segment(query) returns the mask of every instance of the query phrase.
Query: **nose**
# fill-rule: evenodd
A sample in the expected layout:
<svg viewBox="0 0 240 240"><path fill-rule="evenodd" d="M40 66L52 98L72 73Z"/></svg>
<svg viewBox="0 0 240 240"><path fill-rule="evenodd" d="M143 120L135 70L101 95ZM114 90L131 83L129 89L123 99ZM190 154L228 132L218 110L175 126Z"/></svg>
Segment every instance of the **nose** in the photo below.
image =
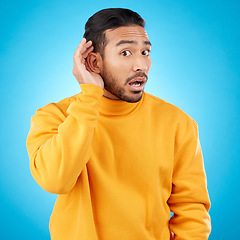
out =
<svg viewBox="0 0 240 240"><path fill-rule="evenodd" d="M140 57L136 57L134 60L133 69L135 72L147 72L148 68L148 61L145 56L145 59L144 56L138 56Z"/></svg>

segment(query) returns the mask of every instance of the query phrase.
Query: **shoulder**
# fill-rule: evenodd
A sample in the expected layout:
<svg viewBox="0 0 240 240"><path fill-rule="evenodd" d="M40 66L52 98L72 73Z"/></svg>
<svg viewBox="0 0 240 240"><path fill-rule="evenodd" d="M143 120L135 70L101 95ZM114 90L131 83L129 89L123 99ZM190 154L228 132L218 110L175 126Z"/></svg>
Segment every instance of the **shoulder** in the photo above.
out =
<svg viewBox="0 0 240 240"><path fill-rule="evenodd" d="M197 126L197 125L196 121L181 109L173 104L169 103L162 99L148 93L145 93L144 102L147 108L152 112L155 117L155 118L160 119L170 125L172 124L176 126L191 125Z"/></svg>
<svg viewBox="0 0 240 240"><path fill-rule="evenodd" d="M181 109L178 107L162 99L148 93L145 93L145 97L144 101L146 105L156 111L156 113L160 114L161 115L167 115L170 117L176 117L182 119L191 119L193 120L190 116Z"/></svg>
<svg viewBox="0 0 240 240"><path fill-rule="evenodd" d="M58 102L52 102L48 104L43 107L42 107L37 110L35 115L39 116L40 115L49 115L53 116L58 117L61 119L63 118L64 119L68 116L67 111L67 110L69 106L72 102L76 101L78 94L75 95L70 97L68 97L63 99Z"/></svg>

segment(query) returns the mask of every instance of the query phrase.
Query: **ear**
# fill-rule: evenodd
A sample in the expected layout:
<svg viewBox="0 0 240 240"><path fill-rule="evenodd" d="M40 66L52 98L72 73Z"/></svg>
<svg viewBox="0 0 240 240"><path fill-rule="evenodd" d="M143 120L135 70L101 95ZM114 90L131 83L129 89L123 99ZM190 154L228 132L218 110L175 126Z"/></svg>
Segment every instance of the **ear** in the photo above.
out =
<svg viewBox="0 0 240 240"><path fill-rule="evenodd" d="M102 58L100 54L100 53L96 52L98 53L91 52L91 54L90 52L86 59L86 66L87 70L95 73L100 74L102 71Z"/></svg>

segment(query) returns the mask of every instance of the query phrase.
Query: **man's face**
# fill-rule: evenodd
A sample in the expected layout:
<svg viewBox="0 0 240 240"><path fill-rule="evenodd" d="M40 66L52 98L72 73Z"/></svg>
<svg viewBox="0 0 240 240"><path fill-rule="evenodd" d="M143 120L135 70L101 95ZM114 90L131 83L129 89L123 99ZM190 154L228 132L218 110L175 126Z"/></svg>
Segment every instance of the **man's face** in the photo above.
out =
<svg viewBox="0 0 240 240"><path fill-rule="evenodd" d="M113 99L118 99L129 102L137 102L141 99L146 81L147 81L147 76L151 66L151 62L150 53L151 45L146 32L142 27L133 24L132 26L122 27L112 30L107 30L106 33L107 44L104 51L104 56L101 74L104 80L104 96Z"/></svg>

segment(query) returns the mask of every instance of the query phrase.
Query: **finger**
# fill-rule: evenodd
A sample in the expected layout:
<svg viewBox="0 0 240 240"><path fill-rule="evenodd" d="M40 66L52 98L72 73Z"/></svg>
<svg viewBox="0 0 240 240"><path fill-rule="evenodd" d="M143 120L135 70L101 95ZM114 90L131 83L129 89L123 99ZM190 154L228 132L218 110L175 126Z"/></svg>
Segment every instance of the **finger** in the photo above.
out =
<svg viewBox="0 0 240 240"><path fill-rule="evenodd" d="M74 54L75 57L78 57L81 50L83 46L86 42L86 40L84 37L79 44Z"/></svg>
<svg viewBox="0 0 240 240"><path fill-rule="evenodd" d="M87 39L83 38L78 47L73 57L74 61L79 62L79 61L82 62L82 58L85 58L85 56L82 56L84 55L82 54L87 55L83 53L87 52L90 47L91 49L92 41L88 41L86 44L86 40Z"/></svg>
<svg viewBox="0 0 240 240"><path fill-rule="evenodd" d="M85 62L85 67L87 71L91 72L91 70L89 66L88 61Z"/></svg>
<svg viewBox="0 0 240 240"><path fill-rule="evenodd" d="M84 44L86 44L87 40L86 42L86 38L83 38L79 44L77 49L81 49Z"/></svg>
<svg viewBox="0 0 240 240"><path fill-rule="evenodd" d="M88 47L91 46L92 43L90 42L86 43L86 39L84 38L83 38L80 43L78 47L75 52L73 57L74 61L81 61L83 51L84 53Z"/></svg>
<svg viewBox="0 0 240 240"><path fill-rule="evenodd" d="M80 54L83 55L92 45L92 41L91 40L89 41L83 45L82 46L80 50Z"/></svg>
<svg viewBox="0 0 240 240"><path fill-rule="evenodd" d="M84 59L88 57L86 56L90 55L88 54L93 51L94 47L92 46L86 50L82 55L82 56Z"/></svg>

